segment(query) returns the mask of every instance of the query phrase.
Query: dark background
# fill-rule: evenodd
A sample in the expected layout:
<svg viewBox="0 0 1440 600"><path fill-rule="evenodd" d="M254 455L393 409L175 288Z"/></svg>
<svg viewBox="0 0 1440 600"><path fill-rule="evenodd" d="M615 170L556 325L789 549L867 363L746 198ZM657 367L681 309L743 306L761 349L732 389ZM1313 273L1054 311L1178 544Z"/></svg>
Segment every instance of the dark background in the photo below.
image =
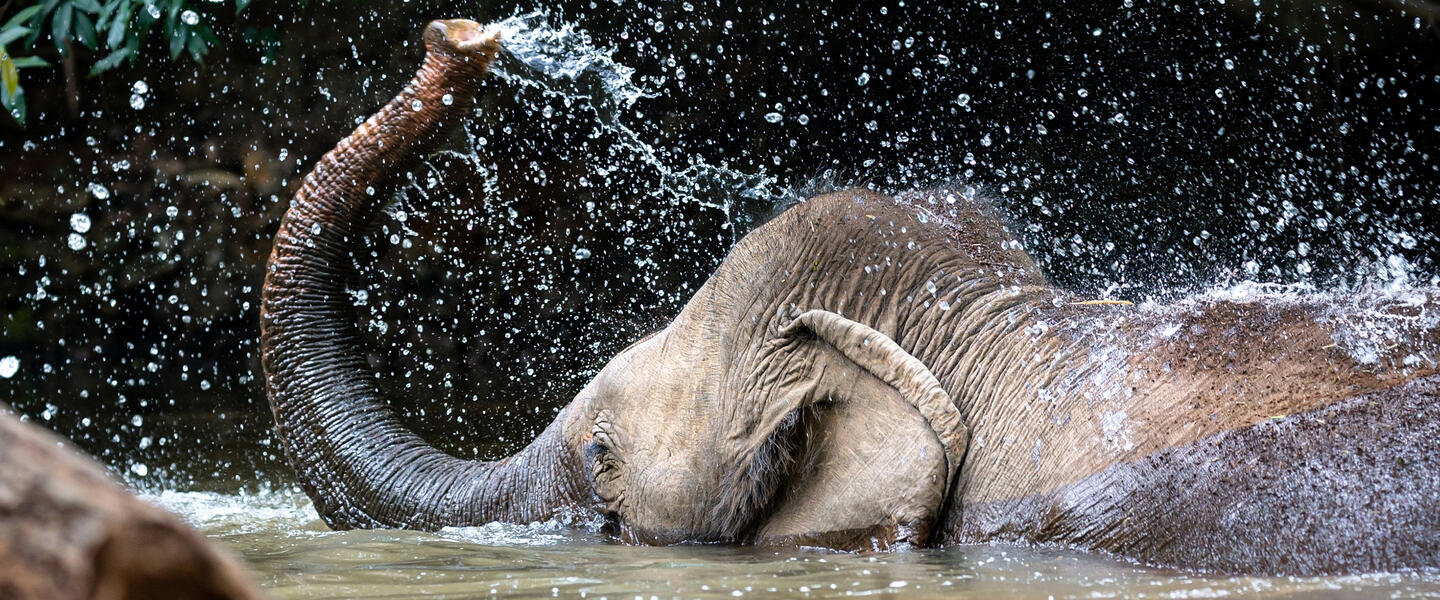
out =
<svg viewBox="0 0 1440 600"><path fill-rule="evenodd" d="M996 200L1057 282L1099 297L1164 300L1245 279L1340 288L1395 280L1434 281L1440 225L1440 11L1434 3L1346 1L872 3L860 5L584 1L553 4L528 23L572 26L653 94L629 106L604 93L604 68L558 83L507 57L463 133L421 169L360 256L368 279L356 295L375 364L403 416L433 442L464 456L500 456L527 440L609 355L675 313L740 234L810 190L863 183L890 191L951 184ZM76 82L77 95L67 94L63 69L23 71L32 114L26 128L0 123L0 354L21 361L16 376L0 380L0 401L75 440L143 485L236 487L285 481L274 454L258 361L258 293L271 237L300 178L320 156L407 81L422 55L417 32L432 17L495 20L541 8L531 4L330 0L299 6L257 2L242 15L208 14L221 40L202 65L169 60L159 42L135 64ZM93 221L78 251L69 245L76 212ZM144 108L132 108L136 81L145 81Z"/></svg>

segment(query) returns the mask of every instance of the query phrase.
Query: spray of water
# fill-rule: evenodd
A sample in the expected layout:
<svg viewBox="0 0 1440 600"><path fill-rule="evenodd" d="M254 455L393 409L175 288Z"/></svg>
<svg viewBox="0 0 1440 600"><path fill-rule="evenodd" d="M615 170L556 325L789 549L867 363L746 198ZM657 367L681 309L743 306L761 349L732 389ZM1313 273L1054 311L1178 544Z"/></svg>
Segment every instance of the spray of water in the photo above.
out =
<svg viewBox="0 0 1440 600"><path fill-rule="evenodd" d="M672 164L626 115L635 115L636 102L657 96L658 81L637 81L634 68L615 62L613 49L602 48L585 32L568 23L551 26L549 13L537 11L511 17L499 23L509 57L495 65L494 74L509 85L539 90L545 97L561 99L566 107L591 112L599 130L613 135L618 152L607 152L607 156L624 156L657 176L660 184L648 191L649 198L669 204L692 203L722 212L733 242L737 237L736 200L767 205L792 198L793 192L763 171L750 173L690 158L681 166ZM619 167L602 157L593 167L600 173Z"/></svg>

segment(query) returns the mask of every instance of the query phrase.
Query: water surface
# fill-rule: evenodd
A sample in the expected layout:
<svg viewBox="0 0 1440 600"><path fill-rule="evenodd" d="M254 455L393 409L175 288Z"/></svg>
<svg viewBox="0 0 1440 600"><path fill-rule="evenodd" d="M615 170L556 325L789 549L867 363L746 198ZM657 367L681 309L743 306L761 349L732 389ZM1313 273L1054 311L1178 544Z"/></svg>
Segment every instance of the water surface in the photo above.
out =
<svg viewBox="0 0 1440 600"><path fill-rule="evenodd" d="M1124 561L1068 550L989 545L871 554L839 553L816 549L781 550L701 545L641 547L614 544L582 518L522 525L495 524L470 528L450 528L434 534L403 531L331 531L319 520L304 495L292 488L239 494L165 491L145 496L176 513L248 563L266 589L279 599L551 597L584 598L692 598L885 596L915 598L1210 598L1235 596L1277 598L1355 598L1440 597L1440 574L1380 574L1340 577L1219 577L1140 567Z"/></svg>

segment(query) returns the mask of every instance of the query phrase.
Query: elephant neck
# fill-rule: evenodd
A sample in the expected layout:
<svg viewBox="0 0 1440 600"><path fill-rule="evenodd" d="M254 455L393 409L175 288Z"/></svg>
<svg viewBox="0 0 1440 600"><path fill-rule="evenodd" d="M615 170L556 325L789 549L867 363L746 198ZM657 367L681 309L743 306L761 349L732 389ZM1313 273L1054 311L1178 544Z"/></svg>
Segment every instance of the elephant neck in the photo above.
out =
<svg viewBox="0 0 1440 600"><path fill-rule="evenodd" d="M897 342L924 363L949 392L969 427L984 429L987 422L1007 418L1004 414L1039 398L1063 392L1067 381L1074 376L1065 368L1074 364L1079 349L1055 332L1065 327L1066 311L1054 304L1065 301L1064 293L1045 285L1012 283L991 274L977 273L958 277L969 281L964 287L914 306L899 318L895 330Z"/></svg>
<svg viewBox="0 0 1440 600"><path fill-rule="evenodd" d="M901 315L896 331L897 342L929 367L955 402L971 434L957 487L960 502L1022 497L1047 491L1069 479L1067 469L1073 457L1109 455L1085 444L1099 444L1101 436L1090 434L1100 412L1090 407L1099 392L1094 382L1120 379L1105 371L1116 362L1096 359L1106 346L1103 338L1114 331L1101 321L1104 311L1080 304L1069 293L1041 283L1014 284L976 270L973 283L962 284L963 292L939 296Z"/></svg>

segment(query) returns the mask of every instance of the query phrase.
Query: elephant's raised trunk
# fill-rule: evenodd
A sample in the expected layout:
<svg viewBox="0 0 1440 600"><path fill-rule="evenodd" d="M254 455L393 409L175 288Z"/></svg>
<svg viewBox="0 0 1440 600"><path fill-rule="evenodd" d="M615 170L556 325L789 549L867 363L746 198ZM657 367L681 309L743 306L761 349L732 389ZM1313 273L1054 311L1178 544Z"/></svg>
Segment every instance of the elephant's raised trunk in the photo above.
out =
<svg viewBox="0 0 1440 600"><path fill-rule="evenodd" d="M361 233L387 196L386 184L407 164L429 148L472 107L481 80L499 48L496 34L485 32L472 21L433 21L423 34L428 53L418 74L392 101L326 154L303 182L281 224L268 265L261 313L263 361L268 393L278 432L290 461L320 514L333 528L396 527L427 529L500 520L524 522L548 517L555 509L583 499L581 462L564 439L565 412L521 453L496 463L462 460L438 451L403 426L382 400L361 349L355 310L346 288L356 275L352 253Z"/></svg>

